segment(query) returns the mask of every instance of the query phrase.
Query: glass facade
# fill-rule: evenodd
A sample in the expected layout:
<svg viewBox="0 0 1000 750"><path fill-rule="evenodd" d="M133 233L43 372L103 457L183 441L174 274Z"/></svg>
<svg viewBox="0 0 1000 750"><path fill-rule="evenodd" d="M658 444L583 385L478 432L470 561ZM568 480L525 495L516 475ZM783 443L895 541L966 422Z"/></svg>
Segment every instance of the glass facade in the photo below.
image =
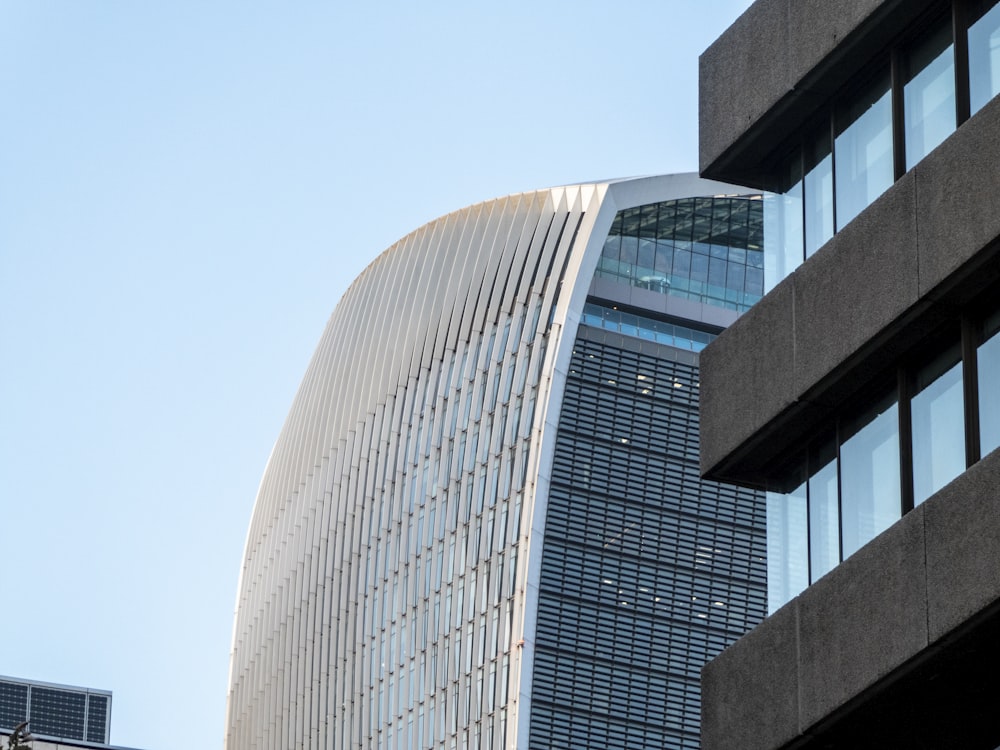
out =
<svg viewBox="0 0 1000 750"><path fill-rule="evenodd" d="M957 344L916 372L916 392L910 400L913 462L913 481L914 503L919 504L965 470L963 381L960 354Z"/></svg>
<svg viewBox="0 0 1000 750"><path fill-rule="evenodd" d="M804 247L806 253L811 255L826 239L819 243L814 239L805 245L803 213L804 209L803 195L804 185L801 175L801 164L797 159L787 163L788 173L782 176L779 192L764 194L763 203L764 232L767 239L765 246L765 292L770 291L778 281L788 276L803 260ZM832 236L832 177L828 189L831 203L830 224L830 236ZM811 226L816 226L816 222L810 222Z"/></svg>
<svg viewBox="0 0 1000 750"><path fill-rule="evenodd" d="M806 256L811 255L834 234L834 195L833 164L828 132L819 135L806 152L806 169L801 188L797 186L791 191L792 196L800 192L804 197L802 203L805 212L804 233ZM801 262L802 247L797 251Z"/></svg>
<svg viewBox="0 0 1000 750"><path fill-rule="evenodd" d="M978 395L979 407L980 445L982 456L1000 447L1000 387L995 386L1000 383L1000 313L987 319L984 326L983 342L977 349L977 365L978 383L993 383L993 388L981 388Z"/></svg>
<svg viewBox="0 0 1000 750"><path fill-rule="evenodd" d="M37 736L108 744L111 694L106 692L5 678L0 677L0 729L9 731L24 721L30 720L29 728L32 734Z"/></svg>
<svg viewBox="0 0 1000 750"><path fill-rule="evenodd" d="M954 58L951 23L942 23L934 31L918 41L906 54L907 82L903 85L905 136L906 168L910 169L940 143L955 129L956 114Z"/></svg>
<svg viewBox="0 0 1000 750"><path fill-rule="evenodd" d="M774 194L764 199L764 221L768 233L767 283L770 290L854 218L946 138L969 116L961 102L969 100L972 115L1000 92L1000 4L995 0L954 0L962 12L948 13L891 47L817 111L819 126L814 125L790 140L777 160L769 185ZM967 57L956 67L954 38L967 38ZM899 75L892 75L894 60L898 60Z"/></svg>
<svg viewBox="0 0 1000 750"><path fill-rule="evenodd" d="M973 11L967 37L969 50L970 94L971 113L975 113L1000 92L1000 7L995 0L981 0L970 3Z"/></svg>
<svg viewBox="0 0 1000 750"><path fill-rule="evenodd" d="M948 322L921 351L882 379L896 382L874 398L862 397L861 405L844 411L792 461L790 468L771 482L768 494L768 609L772 612L842 561L1000 445L1000 313L963 313L961 320ZM974 309L995 305L996 288Z"/></svg>
<svg viewBox="0 0 1000 750"><path fill-rule="evenodd" d="M468 207L420 228L378 257L346 293L331 317L261 481L247 542L234 635L226 743L228 748L323 747L383 750L537 747L692 747L698 739L698 672L706 660L764 615L764 501L760 494L699 483L697 452L697 353L719 330L698 320L736 317L702 308L706 301L736 311L763 291L760 198L676 198L692 187L715 189L693 176L672 176L523 193ZM640 194L649 198L613 216L612 238L588 234L605 198L620 206ZM576 292L598 286L613 298L583 300ZM663 302L656 310L629 308L612 300ZM696 321L665 316L664 309L697 311Z"/></svg>
<svg viewBox="0 0 1000 750"><path fill-rule="evenodd" d="M585 305L566 383L556 442L542 556L529 748L697 748L700 744L700 667L763 618L766 610L765 501L764 493L700 480L698 460L698 352L715 337L717 330L592 298ZM762 294L763 208L756 196L675 200L628 209L616 215L596 276L729 309L744 309Z"/></svg>
<svg viewBox="0 0 1000 750"><path fill-rule="evenodd" d="M890 84L888 68L864 88L860 94L848 100L835 114L836 137L833 144L836 157L836 174L835 207L837 229L842 228L893 183L892 121Z"/></svg>
<svg viewBox="0 0 1000 750"><path fill-rule="evenodd" d="M574 347L557 438L542 560L530 748L699 748L701 666L762 619L766 608L764 501L763 493L700 480L698 464L698 368L691 355L647 343L640 353L621 336L583 327Z"/></svg>
<svg viewBox="0 0 1000 750"><path fill-rule="evenodd" d="M821 444L810 452L809 465L818 467L809 478L807 488L809 521L809 563L811 572L816 578L823 575L834 567L840 561L839 522L838 481L838 464L835 444L832 440Z"/></svg>
<svg viewBox="0 0 1000 750"><path fill-rule="evenodd" d="M768 491L766 495L767 561L767 571L768 613L773 612L806 588L809 584L809 527L807 485L803 482L794 484L794 489L787 492Z"/></svg>
<svg viewBox="0 0 1000 750"><path fill-rule="evenodd" d="M840 482L842 557L847 558L868 541L899 519L901 514L900 493L898 411L894 396L890 395L876 403L853 420L845 420L844 427L846 434L840 445L841 477Z"/></svg>
<svg viewBox="0 0 1000 750"><path fill-rule="evenodd" d="M623 281L634 286L673 296L740 311L744 311L761 298L764 290L763 211L761 196L743 197L720 196L682 199L641 206L619 212L615 218L600 259L596 275Z"/></svg>
<svg viewBox="0 0 1000 750"><path fill-rule="evenodd" d="M716 337L716 334L695 328L623 310L612 304L601 304L591 301L585 304L581 322L588 325L656 342L662 344L692 351L699 352Z"/></svg>

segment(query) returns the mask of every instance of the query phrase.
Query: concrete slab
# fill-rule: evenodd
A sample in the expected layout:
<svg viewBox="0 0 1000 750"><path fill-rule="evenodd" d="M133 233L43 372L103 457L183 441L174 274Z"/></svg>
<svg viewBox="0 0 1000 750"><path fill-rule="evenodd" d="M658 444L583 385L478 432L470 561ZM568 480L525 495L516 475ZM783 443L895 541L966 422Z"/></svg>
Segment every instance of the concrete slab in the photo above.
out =
<svg viewBox="0 0 1000 750"><path fill-rule="evenodd" d="M800 721L803 729L810 727L885 676L927 646L926 587L924 572L924 529L922 509L918 507L809 588L796 600L799 608L799 651Z"/></svg>
<svg viewBox="0 0 1000 750"><path fill-rule="evenodd" d="M797 611L793 603L781 609L707 665L702 671L702 750L770 750L781 746L798 735L797 642Z"/></svg>
<svg viewBox="0 0 1000 750"><path fill-rule="evenodd" d="M923 505L926 521L928 611L929 637L932 642L945 635L968 619L1000 599L1000 451L994 451L929 499Z"/></svg>

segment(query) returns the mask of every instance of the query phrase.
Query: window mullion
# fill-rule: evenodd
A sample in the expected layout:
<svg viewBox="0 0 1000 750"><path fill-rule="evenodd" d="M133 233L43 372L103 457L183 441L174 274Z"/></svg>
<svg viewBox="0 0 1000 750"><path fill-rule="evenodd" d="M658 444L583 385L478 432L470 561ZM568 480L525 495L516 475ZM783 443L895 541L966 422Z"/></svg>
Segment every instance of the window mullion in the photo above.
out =
<svg viewBox="0 0 1000 750"><path fill-rule="evenodd" d="M952 20L955 84L956 122L956 127L960 126L970 117L971 107L968 38L968 27L967 0L954 0L952 4Z"/></svg>
<svg viewBox="0 0 1000 750"><path fill-rule="evenodd" d="M904 113L902 58L900 50L897 46L892 51L890 58L892 139L894 180L898 180L906 173L905 130L905 111Z"/></svg>
<svg viewBox="0 0 1000 750"><path fill-rule="evenodd" d="M978 387L978 364L977 360L978 334L978 327L968 315L964 315L961 324L961 339L965 427L966 468L970 466L981 459Z"/></svg>
<svg viewBox="0 0 1000 750"><path fill-rule="evenodd" d="M837 510L838 540L838 559L841 563L844 559L844 519L843 496L842 461L841 452L842 440L841 423L841 419L837 418L835 425L834 436L834 447L836 466Z"/></svg>
<svg viewBox="0 0 1000 750"><path fill-rule="evenodd" d="M836 133L837 103L830 107L829 120L829 140L831 164L831 171L830 175L831 187L832 234L835 235L839 230L837 214L837 164L836 143L837 131Z"/></svg>
<svg viewBox="0 0 1000 750"><path fill-rule="evenodd" d="M900 493L901 515L905 515L914 508L912 424L910 402L913 389L911 384L912 375L905 367L900 367L897 371L897 391L899 430L899 449Z"/></svg>

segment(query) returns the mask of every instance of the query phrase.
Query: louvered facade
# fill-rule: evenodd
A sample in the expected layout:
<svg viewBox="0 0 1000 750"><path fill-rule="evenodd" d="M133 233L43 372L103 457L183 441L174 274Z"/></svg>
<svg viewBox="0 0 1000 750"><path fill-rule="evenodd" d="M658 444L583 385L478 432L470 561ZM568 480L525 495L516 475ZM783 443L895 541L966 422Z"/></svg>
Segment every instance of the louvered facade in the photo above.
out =
<svg viewBox="0 0 1000 750"><path fill-rule="evenodd" d="M697 476L697 351L761 294L759 201L721 184L681 175L552 188L480 203L426 224L385 251L354 282L331 317L265 470L251 521L238 595L227 719L228 748L321 747L358 748L697 747L698 671L702 663L758 620L764 611L762 499L758 493L701 482Z"/></svg>

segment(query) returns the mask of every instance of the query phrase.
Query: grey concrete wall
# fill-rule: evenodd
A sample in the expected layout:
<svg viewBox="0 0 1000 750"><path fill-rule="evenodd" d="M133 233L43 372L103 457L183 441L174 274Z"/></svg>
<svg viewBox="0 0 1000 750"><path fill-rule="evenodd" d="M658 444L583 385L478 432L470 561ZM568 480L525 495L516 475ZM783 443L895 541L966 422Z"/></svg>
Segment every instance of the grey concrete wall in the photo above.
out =
<svg viewBox="0 0 1000 750"><path fill-rule="evenodd" d="M707 665L702 674L702 750L775 750L797 742L864 692L897 675L904 665L932 645L941 648L942 640L976 615L1000 601L1000 453L992 453L828 574Z"/></svg>
<svg viewBox="0 0 1000 750"><path fill-rule="evenodd" d="M757 0L700 58L700 169L705 176L717 176L743 184L761 186L754 181L755 160L765 157L850 75L864 67L875 52L913 16L935 2L931 0Z"/></svg>
<svg viewBox="0 0 1000 750"><path fill-rule="evenodd" d="M1000 271L997 248L1000 231L1000 169L995 165L1000 138L1000 99L996 99L974 116L717 339L702 354L701 446L703 471L712 478L751 484L761 484L771 461L783 455L845 399L899 359L903 351L919 342L924 334Z"/></svg>

